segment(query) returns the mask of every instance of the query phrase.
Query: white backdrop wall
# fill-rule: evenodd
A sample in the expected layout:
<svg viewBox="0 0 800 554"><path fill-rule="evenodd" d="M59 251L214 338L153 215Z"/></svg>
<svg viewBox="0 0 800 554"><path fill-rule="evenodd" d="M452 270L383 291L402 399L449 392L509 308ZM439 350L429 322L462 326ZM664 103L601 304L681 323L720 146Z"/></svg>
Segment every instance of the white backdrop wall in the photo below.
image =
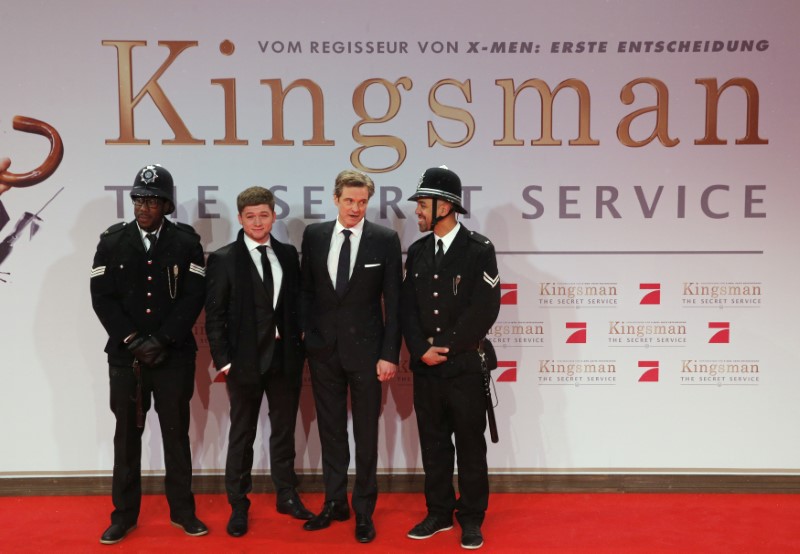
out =
<svg viewBox="0 0 800 554"><path fill-rule="evenodd" d="M800 466L797 338L798 210L798 5L791 1L688 2L588 1L409 2L78 1L7 0L1 7L0 157L11 157L13 172L36 168L48 153L44 138L11 129L15 114L42 119L60 131L66 153L54 176L35 186L11 189L0 197L10 220L0 231L6 244L23 214L36 212L63 186L63 191L42 211L39 231L31 239L29 226L0 265L3 388L0 392L0 476L107 474L112 466L113 416L109 410L104 333L89 305L89 268L100 231L133 215L126 194L139 167L162 162L176 178L177 220L196 226L207 252L231 242L237 232L235 195L248 185L270 186L279 198L276 235L298 246L306 223L335 216L331 195L335 173L353 164L371 173L378 188L367 217L397 230L405 248L419 236L409 197L425 167L445 164L460 174L468 193L467 226L492 238L497 250L505 297L492 335L502 364L495 374L501 442L488 450L494 472L708 472L797 473ZM196 326L199 350L191 436L196 471L218 473L224 465L229 401L210 361L201 319ZM398 378L386 386L379 464L385 472L419 471L420 459L406 362ZM305 384L297 430L298 466L309 473L321 470L319 443L310 387ZM144 467L157 472L164 467L155 415L149 414ZM256 467L266 471L270 464L259 434ZM550 108L532 86L546 93L562 85Z"/></svg>

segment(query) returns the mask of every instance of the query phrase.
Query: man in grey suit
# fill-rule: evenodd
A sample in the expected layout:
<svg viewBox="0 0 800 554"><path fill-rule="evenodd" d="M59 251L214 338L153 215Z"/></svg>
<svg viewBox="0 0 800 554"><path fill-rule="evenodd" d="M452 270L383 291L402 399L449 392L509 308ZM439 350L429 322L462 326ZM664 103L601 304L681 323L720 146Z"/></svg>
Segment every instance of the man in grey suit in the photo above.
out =
<svg viewBox="0 0 800 554"><path fill-rule="evenodd" d="M299 401L304 354L300 334L298 308L300 280L298 254L294 246L280 242L270 235L275 218L273 193L262 187L250 187L237 196L238 220L242 226L236 241L210 254L208 261L206 300L206 332L216 369L225 373L230 405L231 424L225 474L226 492L232 511L227 527L228 535L239 537L247 533L250 502L247 495L252 489L253 448L262 399L265 393L269 404L270 433L269 440L271 476L277 495L277 511L305 521L314 515L305 508L296 491L298 480L295 470L295 430Z"/></svg>
<svg viewBox="0 0 800 554"><path fill-rule="evenodd" d="M333 520L342 521L349 519L350 511L347 500L347 474L350 458L347 436L347 396L350 389L356 460L356 477L352 495L352 507L356 514L355 538L365 544L375 538L375 529L372 519L377 497L377 466L378 422L382 392L381 382L391 379L396 374L401 341L398 316L400 287L402 278L400 241L395 231L364 220L369 199L374 193L374 184L368 176L355 170L344 170L335 180L334 202L338 209L337 220L309 225L303 234L301 271L302 275L301 318L310 368L321 444L325 501L321 513L304 524L304 529L311 531L327 528Z"/></svg>

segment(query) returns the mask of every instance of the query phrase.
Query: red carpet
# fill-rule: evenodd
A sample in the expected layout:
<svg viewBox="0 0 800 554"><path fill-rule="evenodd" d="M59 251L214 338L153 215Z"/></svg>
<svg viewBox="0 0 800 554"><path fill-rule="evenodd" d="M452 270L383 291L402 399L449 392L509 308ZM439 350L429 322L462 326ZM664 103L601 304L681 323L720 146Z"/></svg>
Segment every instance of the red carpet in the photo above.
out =
<svg viewBox="0 0 800 554"><path fill-rule="evenodd" d="M731 494L493 494L490 499L490 511L483 527L485 544L480 552L605 553L775 553L800 552L800 495ZM424 500L422 494L382 494L375 515L377 537L373 543L363 546L353 540L354 518L318 532L305 532L299 522L274 512L275 495L252 495L250 532L243 538L233 539L224 532L229 510L224 495L198 495L198 515L211 528L208 536L192 539L170 525L164 496L145 496L138 528L118 545L104 546L97 541L107 525L111 506L110 497L0 497L0 551L5 553L30 552L160 552L176 554L186 552L339 553L378 552L465 552L459 545L460 527L422 541L407 539L404 533L424 516ZM322 494L302 495L310 509L319 510Z"/></svg>

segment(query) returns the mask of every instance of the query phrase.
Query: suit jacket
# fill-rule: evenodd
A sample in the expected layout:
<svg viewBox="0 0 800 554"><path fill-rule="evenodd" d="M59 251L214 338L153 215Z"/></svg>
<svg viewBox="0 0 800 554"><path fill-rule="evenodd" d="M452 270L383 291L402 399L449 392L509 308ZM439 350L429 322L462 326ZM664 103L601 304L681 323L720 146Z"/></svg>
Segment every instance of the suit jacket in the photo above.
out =
<svg viewBox="0 0 800 554"><path fill-rule="evenodd" d="M237 240L209 255L207 269L206 318L206 331L214 363L218 370L230 363L229 382L244 384L258 383L259 374L268 368L276 345L281 349L284 373L300 385L304 356L300 333L298 310L300 279L298 253L294 246L282 243L271 236L270 243L283 271L283 277L276 307L272 312L272 299L268 298L257 270L243 240L244 232L240 230ZM275 326L279 330L281 341L274 341Z"/></svg>
<svg viewBox="0 0 800 554"><path fill-rule="evenodd" d="M302 270L301 318L305 336L305 344L310 358L324 360L337 350L345 368L374 371L377 361L381 359L398 364L401 340L398 316L400 287L402 279L400 237L392 230L365 220L353 271L345 294L340 298L336 292L328 271L327 262L335 221L308 225L304 232L302 246Z"/></svg>
<svg viewBox="0 0 800 554"><path fill-rule="evenodd" d="M494 246L486 237L468 230L463 224L446 253L439 268L435 266L433 233L424 236L409 247L403 284L401 318L403 333L410 356L410 366L412 370L448 377L481 370L478 345L494 324L500 310L500 286ZM430 338L433 345L448 347L447 362L430 367L420 360L431 345Z"/></svg>
<svg viewBox="0 0 800 554"><path fill-rule="evenodd" d="M111 363L126 365L134 361L123 340L134 331L142 335L156 335L167 342L172 357L176 352L188 358L195 355L196 345L192 331L203 304L205 282L204 253L198 236L191 226L165 219L151 258L147 257L138 227L135 222L114 224L102 234L94 257L90 288L93 307L109 336L105 350Z"/></svg>

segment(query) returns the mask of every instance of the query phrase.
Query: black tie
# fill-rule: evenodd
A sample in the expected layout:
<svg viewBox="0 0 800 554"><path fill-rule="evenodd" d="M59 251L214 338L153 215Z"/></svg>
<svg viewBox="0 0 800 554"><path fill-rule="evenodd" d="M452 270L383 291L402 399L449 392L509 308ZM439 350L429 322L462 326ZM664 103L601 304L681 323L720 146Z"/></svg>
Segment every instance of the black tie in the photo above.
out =
<svg viewBox="0 0 800 554"><path fill-rule="evenodd" d="M152 233L147 233L146 236L149 242L149 245L147 249L146 253L148 257L151 257L154 250L157 239L157 235L156 235Z"/></svg>
<svg viewBox="0 0 800 554"><path fill-rule="evenodd" d="M438 239L437 243L438 247L435 256L435 263L437 270L441 265L442 261L444 257L443 243L442 239Z"/></svg>
<svg viewBox="0 0 800 554"><path fill-rule="evenodd" d="M266 295L269 301L271 307L273 303L274 287L270 261L267 255L267 245L260 245L255 248L261 253L262 278Z"/></svg>
<svg viewBox="0 0 800 554"><path fill-rule="evenodd" d="M344 239L340 252L338 263L336 282L335 290L340 297L344 295L348 285L350 268L350 254L351 250L350 237L352 233L348 228L341 231Z"/></svg>

